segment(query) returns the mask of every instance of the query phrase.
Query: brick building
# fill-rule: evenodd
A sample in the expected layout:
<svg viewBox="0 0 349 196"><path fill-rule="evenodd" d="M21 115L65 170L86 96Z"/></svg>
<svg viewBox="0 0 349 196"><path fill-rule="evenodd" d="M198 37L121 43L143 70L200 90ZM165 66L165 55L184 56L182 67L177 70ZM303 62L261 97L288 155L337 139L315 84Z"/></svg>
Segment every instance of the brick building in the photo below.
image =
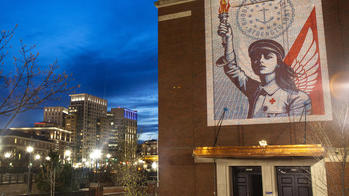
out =
<svg viewBox="0 0 349 196"><path fill-rule="evenodd" d="M212 19L208 17L209 11L204 9L214 1L206 0L160 0L155 3L158 9L158 23L159 121L159 169L160 195L186 195L190 196L199 195L252 195L254 190L256 195L341 195L342 184L340 180L345 179L344 187L348 188L348 168L342 170L340 161L345 153L342 143L349 144L342 138L347 138L348 128L342 125L345 120L343 113L344 104L340 105L341 101L331 97L333 116L332 121L329 116L328 121L304 119L299 121L292 120L274 123L273 119L266 123L252 123L248 125L243 120L241 124L228 125L224 115L225 109L218 113L210 126L208 114L210 109L208 97L207 60L209 53L207 46L207 23ZM324 25L324 32L319 31L319 35L325 34L326 47L322 52L321 60L327 55L328 76L331 81L341 72L348 71L348 56L343 53L349 46L348 38L343 35L348 34L349 25L348 2L341 0L322 0L322 9ZM316 9L318 16L321 10L321 4ZM254 3L265 3L261 1L250 1ZM235 31L235 36L243 36L243 32L238 35ZM216 35L218 29L211 31ZM239 6L232 3L232 7ZM289 10L294 11L291 5ZM213 12L219 11L212 8ZM313 106L313 111L318 109ZM287 44L283 43L285 49ZM218 37L218 42L222 40Z"/></svg>

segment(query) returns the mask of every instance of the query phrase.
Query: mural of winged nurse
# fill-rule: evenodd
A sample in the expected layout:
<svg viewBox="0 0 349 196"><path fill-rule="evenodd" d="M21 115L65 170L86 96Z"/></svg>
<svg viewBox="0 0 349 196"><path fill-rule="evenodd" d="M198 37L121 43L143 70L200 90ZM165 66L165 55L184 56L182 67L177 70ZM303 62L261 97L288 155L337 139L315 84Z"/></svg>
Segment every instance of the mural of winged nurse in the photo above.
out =
<svg viewBox="0 0 349 196"><path fill-rule="evenodd" d="M236 59L233 40L233 32L229 23L225 19L221 20L218 29L218 35L222 37L224 50L224 54L217 62L217 66L223 66L225 74L238 89L247 97L249 105L248 114L247 118L259 118L280 117L310 115L312 112L312 101L308 94L312 91L317 81L319 68L319 56L317 47L317 43L313 39L311 30L309 30L303 43L302 47L290 66L285 61L285 52L283 47L276 41L269 39L261 39L254 42L250 45L247 51L251 61L251 66L254 73L259 77L260 81L255 80L245 74L244 70L240 67Z"/></svg>

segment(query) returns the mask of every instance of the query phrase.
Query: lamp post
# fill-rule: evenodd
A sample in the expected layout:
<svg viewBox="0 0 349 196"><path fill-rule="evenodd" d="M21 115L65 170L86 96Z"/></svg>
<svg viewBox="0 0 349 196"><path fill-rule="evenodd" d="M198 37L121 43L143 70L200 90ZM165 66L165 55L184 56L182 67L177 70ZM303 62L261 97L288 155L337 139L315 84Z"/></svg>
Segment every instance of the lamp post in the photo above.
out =
<svg viewBox="0 0 349 196"><path fill-rule="evenodd" d="M106 159L107 157L106 163L107 168L109 165L109 161L112 156L112 155L108 153L107 155L106 153Z"/></svg>
<svg viewBox="0 0 349 196"><path fill-rule="evenodd" d="M10 152L5 152L4 155L4 157L6 161L4 161L4 165L6 165L6 168L10 168L7 166L11 166L11 162L9 165L8 159L10 159L12 155L12 153Z"/></svg>
<svg viewBox="0 0 349 196"><path fill-rule="evenodd" d="M11 153L10 152L6 152L4 155L5 158L7 159L11 157Z"/></svg>
<svg viewBox="0 0 349 196"><path fill-rule="evenodd" d="M72 154L71 150L65 150L64 154L64 158L65 160L64 161L68 160L66 161L70 162L71 160L71 154Z"/></svg>
<svg viewBox="0 0 349 196"><path fill-rule="evenodd" d="M90 159L93 160L97 161L96 162L95 171L96 169L97 180L99 180L98 175L98 169L97 171L98 163L98 159L100 159L102 155L102 154L101 150L97 149L95 149L91 152L90 157Z"/></svg>
<svg viewBox="0 0 349 196"><path fill-rule="evenodd" d="M36 160L40 160L41 158L40 154L36 154L34 158Z"/></svg>
<svg viewBox="0 0 349 196"><path fill-rule="evenodd" d="M31 173L30 175L31 171L31 154L34 150L35 149L31 146L27 146L26 151L29 154L28 163L29 161L28 166L28 174L27 181L28 179L27 186L27 193L28 195L31 191L31 175L30 177Z"/></svg>

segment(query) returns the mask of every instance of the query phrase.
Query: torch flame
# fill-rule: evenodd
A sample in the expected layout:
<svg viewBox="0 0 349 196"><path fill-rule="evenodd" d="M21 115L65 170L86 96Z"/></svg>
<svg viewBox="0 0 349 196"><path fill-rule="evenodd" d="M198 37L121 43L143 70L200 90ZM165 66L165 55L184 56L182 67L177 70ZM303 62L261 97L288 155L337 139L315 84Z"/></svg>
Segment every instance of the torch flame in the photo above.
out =
<svg viewBox="0 0 349 196"><path fill-rule="evenodd" d="M229 0L228 0L228 4L226 0L220 0L220 3L219 14L226 13L228 13L230 6Z"/></svg>

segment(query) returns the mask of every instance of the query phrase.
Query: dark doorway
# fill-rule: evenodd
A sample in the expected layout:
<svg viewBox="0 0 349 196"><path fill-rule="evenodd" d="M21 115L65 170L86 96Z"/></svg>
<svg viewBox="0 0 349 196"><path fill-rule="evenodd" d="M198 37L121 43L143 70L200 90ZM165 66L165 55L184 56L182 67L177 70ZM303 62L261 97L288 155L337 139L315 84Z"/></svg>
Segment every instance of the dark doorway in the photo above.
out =
<svg viewBox="0 0 349 196"><path fill-rule="evenodd" d="M261 196L263 195L262 182L261 167L256 166L252 166L250 167L232 167L233 192L233 196Z"/></svg>
<svg viewBox="0 0 349 196"><path fill-rule="evenodd" d="M276 167L277 174L278 190L278 195L281 196L313 196L312 191L311 178L310 167Z"/></svg>

